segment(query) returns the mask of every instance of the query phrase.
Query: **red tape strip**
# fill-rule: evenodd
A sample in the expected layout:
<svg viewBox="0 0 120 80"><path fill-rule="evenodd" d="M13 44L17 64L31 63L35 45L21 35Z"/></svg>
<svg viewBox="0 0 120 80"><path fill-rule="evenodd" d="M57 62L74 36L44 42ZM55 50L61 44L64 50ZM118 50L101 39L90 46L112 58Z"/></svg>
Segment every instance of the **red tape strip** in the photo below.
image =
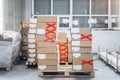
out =
<svg viewBox="0 0 120 80"><path fill-rule="evenodd" d="M87 39L91 41L92 40L91 36L92 38L92 34L87 35L81 34L81 36L80 40L82 40Z"/></svg>
<svg viewBox="0 0 120 80"><path fill-rule="evenodd" d="M85 60L82 60L82 65L89 64L89 65L93 65L93 60L87 60L89 61Z"/></svg>
<svg viewBox="0 0 120 80"><path fill-rule="evenodd" d="M52 37L47 35L52 35L56 34L56 24L54 23L47 23L46 32L46 37L45 41L48 41L55 42L55 37L53 35Z"/></svg>
<svg viewBox="0 0 120 80"><path fill-rule="evenodd" d="M65 56L64 58L60 58L60 62L67 62L67 58Z"/></svg>

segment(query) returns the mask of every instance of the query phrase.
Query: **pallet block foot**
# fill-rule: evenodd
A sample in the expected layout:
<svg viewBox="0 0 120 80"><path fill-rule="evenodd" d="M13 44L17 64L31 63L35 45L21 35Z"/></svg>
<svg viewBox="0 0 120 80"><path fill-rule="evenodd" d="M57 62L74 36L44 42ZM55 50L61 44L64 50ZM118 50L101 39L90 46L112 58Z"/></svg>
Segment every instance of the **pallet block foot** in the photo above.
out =
<svg viewBox="0 0 120 80"><path fill-rule="evenodd" d="M40 77L43 77L43 72L40 72L38 73Z"/></svg>
<svg viewBox="0 0 120 80"><path fill-rule="evenodd" d="M95 77L95 72L94 71L90 73L91 78L92 77Z"/></svg>
<svg viewBox="0 0 120 80"><path fill-rule="evenodd" d="M69 72L64 72L64 76L69 76Z"/></svg>
<svg viewBox="0 0 120 80"><path fill-rule="evenodd" d="M12 69L9 67L5 69L7 70L5 71L10 71Z"/></svg>

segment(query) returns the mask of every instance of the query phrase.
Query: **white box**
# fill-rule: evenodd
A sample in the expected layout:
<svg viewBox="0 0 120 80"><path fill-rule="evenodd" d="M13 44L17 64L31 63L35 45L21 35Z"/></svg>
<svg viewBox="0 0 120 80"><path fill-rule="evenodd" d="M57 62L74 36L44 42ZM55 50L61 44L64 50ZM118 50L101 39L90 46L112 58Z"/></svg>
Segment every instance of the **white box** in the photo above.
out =
<svg viewBox="0 0 120 80"><path fill-rule="evenodd" d="M29 29L29 33L34 34L36 33L36 29Z"/></svg>
<svg viewBox="0 0 120 80"><path fill-rule="evenodd" d="M71 33L80 33L80 28L71 28Z"/></svg>
<svg viewBox="0 0 120 80"><path fill-rule="evenodd" d="M33 58L36 57L36 54L29 54L29 57Z"/></svg>
<svg viewBox="0 0 120 80"><path fill-rule="evenodd" d="M72 46L80 46L80 41L72 41Z"/></svg>
<svg viewBox="0 0 120 80"><path fill-rule="evenodd" d="M37 23L37 19L31 18L30 21L30 23L35 23L36 24Z"/></svg>
<svg viewBox="0 0 120 80"><path fill-rule="evenodd" d="M33 58L28 58L28 61L31 62L35 62L35 59Z"/></svg>
<svg viewBox="0 0 120 80"><path fill-rule="evenodd" d="M79 53L73 53L73 57L76 58L77 58L81 57L81 54Z"/></svg>
<svg viewBox="0 0 120 80"><path fill-rule="evenodd" d="M78 70L76 71L81 70L82 70L82 65L73 65L73 70Z"/></svg>
<svg viewBox="0 0 120 80"><path fill-rule="evenodd" d="M36 47L35 44L28 44L28 48L35 48Z"/></svg>
<svg viewBox="0 0 120 80"><path fill-rule="evenodd" d="M30 22L29 27L30 28L36 28L36 24L31 24Z"/></svg>
<svg viewBox="0 0 120 80"><path fill-rule="evenodd" d="M36 41L36 39L28 39L28 43L35 43Z"/></svg>
<svg viewBox="0 0 120 80"><path fill-rule="evenodd" d="M80 52L80 47L72 47L72 52Z"/></svg>
<svg viewBox="0 0 120 80"><path fill-rule="evenodd" d="M80 40L80 34L72 34L72 40Z"/></svg>
<svg viewBox="0 0 120 80"><path fill-rule="evenodd" d="M28 52L31 53L35 53L37 51L34 49L28 49Z"/></svg>
<svg viewBox="0 0 120 80"><path fill-rule="evenodd" d="M31 39L35 39L35 34L28 34L28 38Z"/></svg>

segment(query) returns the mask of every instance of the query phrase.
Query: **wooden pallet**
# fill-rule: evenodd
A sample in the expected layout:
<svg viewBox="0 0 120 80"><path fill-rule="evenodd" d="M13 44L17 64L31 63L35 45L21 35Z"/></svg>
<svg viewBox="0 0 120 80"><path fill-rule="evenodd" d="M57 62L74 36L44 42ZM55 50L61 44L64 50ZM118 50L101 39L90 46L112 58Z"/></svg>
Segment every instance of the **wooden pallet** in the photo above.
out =
<svg viewBox="0 0 120 80"><path fill-rule="evenodd" d="M95 72L94 71L92 72L86 72L78 71L74 71L72 70L72 66L68 65L65 66L64 65L60 66L61 67L57 70L53 71L48 70L50 71L42 71L38 70L38 75L41 77L60 77L60 78L64 77L62 78L67 77L72 77L76 78L85 77L94 77L95 76Z"/></svg>

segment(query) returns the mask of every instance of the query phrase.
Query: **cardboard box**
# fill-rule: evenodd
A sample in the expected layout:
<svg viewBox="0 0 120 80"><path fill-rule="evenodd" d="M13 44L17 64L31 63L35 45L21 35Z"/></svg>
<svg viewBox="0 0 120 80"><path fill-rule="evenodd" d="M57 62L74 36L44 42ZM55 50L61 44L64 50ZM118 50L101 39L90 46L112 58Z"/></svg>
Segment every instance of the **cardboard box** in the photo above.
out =
<svg viewBox="0 0 120 80"><path fill-rule="evenodd" d="M38 65L38 70L43 71L57 71L57 66L56 66L52 65L54 66L50 65L52 66L44 65Z"/></svg>
<svg viewBox="0 0 120 80"><path fill-rule="evenodd" d="M72 42L70 41L68 41L68 47L71 47L72 46Z"/></svg>
<svg viewBox="0 0 120 80"><path fill-rule="evenodd" d="M28 34L28 39L35 39L36 38L35 34Z"/></svg>
<svg viewBox="0 0 120 80"><path fill-rule="evenodd" d="M37 23L37 27L35 28L40 29L46 29L47 25L48 26L46 22L42 23ZM50 23L49 21L49 24L55 24L56 28L57 26L57 24L55 23Z"/></svg>
<svg viewBox="0 0 120 80"><path fill-rule="evenodd" d="M28 48L36 48L36 45L34 44L28 44Z"/></svg>
<svg viewBox="0 0 120 80"><path fill-rule="evenodd" d="M57 22L57 16L38 16L37 19L37 23L41 23L48 22Z"/></svg>
<svg viewBox="0 0 120 80"><path fill-rule="evenodd" d="M36 24L32 23L30 23L29 26L29 28L34 28L32 29L36 28Z"/></svg>
<svg viewBox="0 0 120 80"><path fill-rule="evenodd" d="M29 29L29 33L34 34L36 34L36 29Z"/></svg>
<svg viewBox="0 0 120 80"><path fill-rule="evenodd" d="M28 49L28 52L31 53L35 53L36 51L36 49Z"/></svg>
<svg viewBox="0 0 120 80"><path fill-rule="evenodd" d="M36 39L28 39L28 43L36 43Z"/></svg>
<svg viewBox="0 0 120 80"><path fill-rule="evenodd" d="M73 58L72 53L68 53L68 63L73 63Z"/></svg>
<svg viewBox="0 0 120 80"><path fill-rule="evenodd" d="M65 57L64 55L63 57L61 56L59 60L60 60L60 63L64 63L69 61L68 60L67 56Z"/></svg>
<svg viewBox="0 0 120 80"><path fill-rule="evenodd" d="M90 65L93 63L88 61L94 60L92 58L92 54L81 54L81 56L82 62L83 60L87 62L86 64L82 64L82 71L85 72L92 72L93 70L93 65ZM89 65L89 63L90 63L90 64Z"/></svg>
<svg viewBox="0 0 120 80"><path fill-rule="evenodd" d="M45 35L36 35L36 40L37 42L42 41L43 41L47 38L46 37ZM49 37L53 37L54 36L55 37L54 40L56 41L56 35L48 35Z"/></svg>
<svg viewBox="0 0 120 80"><path fill-rule="evenodd" d="M81 54L79 53L73 53L73 65L81 65Z"/></svg>
<svg viewBox="0 0 120 80"><path fill-rule="evenodd" d="M92 42L90 41L80 41L80 47L92 47Z"/></svg>
<svg viewBox="0 0 120 80"><path fill-rule="evenodd" d="M61 43L66 43L67 41L67 34L62 32L59 32L58 35L58 42Z"/></svg>
<svg viewBox="0 0 120 80"><path fill-rule="evenodd" d="M80 47L72 47L72 52L76 52L80 53Z"/></svg>
<svg viewBox="0 0 120 80"><path fill-rule="evenodd" d="M51 53L57 53L57 47L43 47L41 48L37 48L37 54L41 54L46 53L50 54Z"/></svg>
<svg viewBox="0 0 120 80"><path fill-rule="evenodd" d="M85 40L90 41L91 40L92 42L92 34L81 34L80 37L81 35L80 40L80 41L84 41ZM81 38L82 38L82 39L81 40Z"/></svg>
<svg viewBox="0 0 120 80"><path fill-rule="evenodd" d="M36 58L37 55L35 54L28 54L28 57L31 58Z"/></svg>
<svg viewBox="0 0 120 80"><path fill-rule="evenodd" d="M55 42L37 42L37 46L38 48L41 47L56 47L57 45L57 43Z"/></svg>
<svg viewBox="0 0 120 80"><path fill-rule="evenodd" d="M52 53L50 54L38 54L37 57L39 59L57 59L57 54Z"/></svg>
<svg viewBox="0 0 120 80"><path fill-rule="evenodd" d="M37 23L37 19L33 18L30 18L30 23L32 23L36 24Z"/></svg>
<svg viewBox="0 0 120 80"><path fill-rule="evenodd" d="M80 34L72 34L72 40L80 40Z"/></svg>
<svg viewBox="0 0 120 80"><path fill-rule="evenodd" d="M83 53L91 53L92 49L91 47L81 47L80 50L81 55Z"/></svg>
<svg viewBox="0 0 120 80"><path fill-rule="evenodd" d="M46 32L46 29L37 29L37 34L44 34L45 36Z"/></svg>
<svg viewBox="0 0 120 80"><path fill-rule="evenodd" d="M91 28L80 28L80 34L91 34Z"/></svg>
<svg viewBox="0 0 120 80"><path fill-rule="evenodd" d="M36 63L36 59L34 58L28 58L28 62L35 63Z"/></svg>
<svg viewBox="0 0 120 80"><path fill-rule="evenodd" d="M57 65L58 64L58 60L56 59L50 59L40 60L39 58L38 63L38 65Z"/></svg>
<svg viewBox="0 0 120 80"><path fill-rule="evenodd" d="M78 46L79 48L80 44L80 41L72 41L72 46Z"/></svg>

